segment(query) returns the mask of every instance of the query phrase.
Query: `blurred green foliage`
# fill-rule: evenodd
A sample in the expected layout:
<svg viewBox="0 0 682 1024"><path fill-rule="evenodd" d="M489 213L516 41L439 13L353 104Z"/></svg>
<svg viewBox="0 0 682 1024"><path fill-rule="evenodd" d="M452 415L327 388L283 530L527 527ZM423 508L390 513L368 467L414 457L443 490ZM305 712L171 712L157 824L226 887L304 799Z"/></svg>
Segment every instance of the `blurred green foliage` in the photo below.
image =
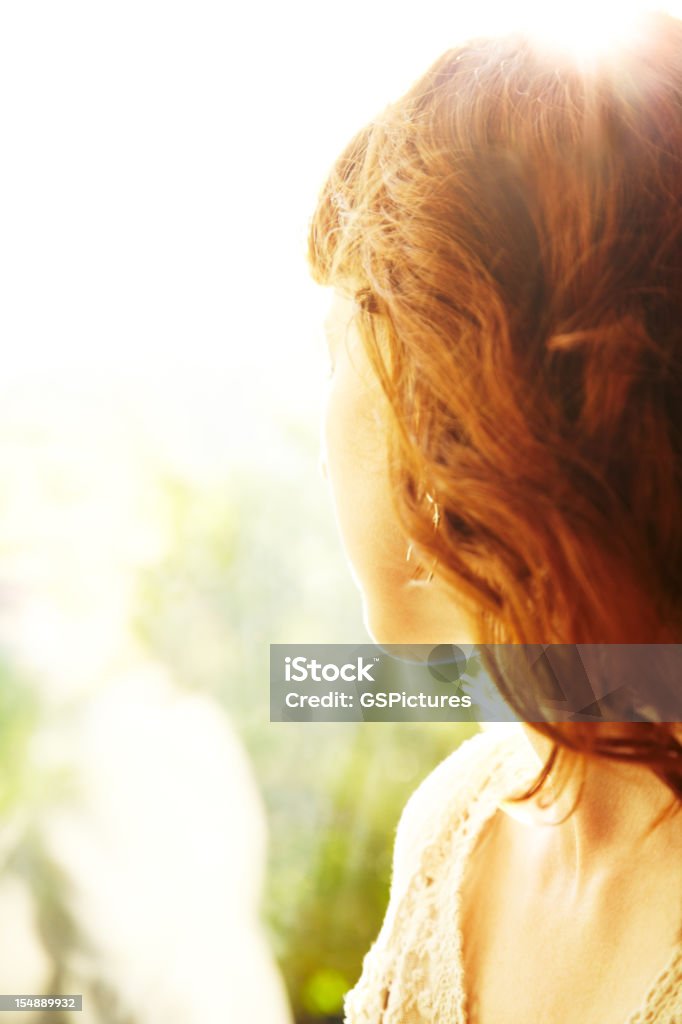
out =
<svg viewBox="0 0 682 1024"><path fill-rule="evenodd" d="M319 474L316 430L295 417L274 423L268 445L239 459L226 457L225 470L201 481L152 450L138 454L145 486L153 491L155 554L134 569L130 632L150 662L163 665L177 687L210 695L223 707L248 751L266 807L270 841L263 913L298 1022L339 1020L343 996L359 975L362 959L377 934L387 903L394 833L403 805L415 786L476 727L443 723L270 723L269 718L269 643L366 643L369 639L362 621L360 599L342 555L327 488ZM50 964L52 992L69 989L64 964L82 940L70 891L41 835L41 815L77 782L53 751L68 753L69 722L90 690L53 704L14 663L0 660L0 834L5 871L23 880L35 906L37 931ZM114 1020L111 992L101 992L101 1020ZM42 735L57 741L46 748L32 741ZM40 524L50 517L48 497Z"/></svg>
<svg viewBox="0 0 682 1024"><path fill-rule="evenodd" d="M211 692L228 712L247 746L266 805L270 835L270 861L263 910L298 1020L327 1020L340 1013L343 994L358 979L362 958L377 934L387 902L394 831L403 805L417 783L477 727L442 723L269 723L268 654L269 643L356 643L369 641L361 619L359 598L342 557L326 488L316 472L316 438L295 424L283 424L270 450L267 471L235 470L229 479L200 490L169 472L159 479L172 539L165 556L141 576L136 621L138 635L181 685Z"/></svg>
<svg viewBox="0 0 682 1024"><path fill-rule="evenodd" d="M36 749L35 739L45 727L50 716L36 680L5 652L0 660L0 863L3 879L13 878L24 882L34 905L36 932L50 964L48 986L49 992L63 992L68 986L63 970L63 956L77 944L78 927L73 915L68 884L45 848L41 827L45 816L60 797L73 791L78 784L66 765ZM50 1024L63 1024L75 1020L75 1014L60 1010L50 1012ZM29 1013L26 1020L35 1020L35 1013ZM13 922L3 922L11 927Z"/></svg>
<svg viewBox="0 0 682 1024"><path fill-rule="evenodd" d="M29 769L28 746L39 716L39 704L33 691L26 681L17 671L16 667L3 659L0 663L0 816L5 823L20 806L25 806L30 800L30 790L34 781Z"/></svg>

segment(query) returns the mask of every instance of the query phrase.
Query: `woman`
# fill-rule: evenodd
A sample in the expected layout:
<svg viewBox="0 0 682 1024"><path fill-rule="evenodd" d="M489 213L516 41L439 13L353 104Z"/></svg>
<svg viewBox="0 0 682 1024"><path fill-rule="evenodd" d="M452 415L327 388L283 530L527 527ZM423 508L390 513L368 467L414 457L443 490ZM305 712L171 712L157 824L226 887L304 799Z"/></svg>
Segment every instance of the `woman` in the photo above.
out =
<svg viewBox="0 0 682 1024"><path fill-rule="evenodd" d="M629 47L589 65L542 51L527 38L481 39L444 54L412 89L357 135L337 162L321 195L309 237L314 277L337 290L328 328L333 369L325 426L325 465L349 562L363 594L367 625L379 643L677 644L682 631L682 22L650 15ZM390 902L381 932L345 1005L348 1022L480 1024L671 1024L682 1021L682 748L679 724L653 721L524 725L512 734L482 733L464 744L426 780L409 801L398 828ZM506 697L523 708L524 696L512 687Z"/></svg>

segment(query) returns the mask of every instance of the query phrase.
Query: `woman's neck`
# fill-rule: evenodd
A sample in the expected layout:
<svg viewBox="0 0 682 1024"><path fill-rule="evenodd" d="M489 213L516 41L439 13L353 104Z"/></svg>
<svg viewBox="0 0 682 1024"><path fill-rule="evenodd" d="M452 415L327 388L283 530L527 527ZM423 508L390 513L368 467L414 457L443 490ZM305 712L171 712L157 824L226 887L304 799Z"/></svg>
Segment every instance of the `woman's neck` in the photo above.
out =
<svg viewBox="0 0 682 1024"><path fill-rule="evenodd" d="M536 821L559 822L547 829L545 840L548 853L563 876L572 878L576 894L600 878L631 870L644 862L650 870L656 863L670 871L677 870L677 879L682 887L682 807L678 801L677 812L664 815L675 799L671 791L647 766L626 764L595 757L579 757L568 751L564 756L572 760L565 782L558 791L550 772L545 797L557 797L543 808L543 799L534 799L533 815ZM543 764L551 748L551 741L526 725L528 738Z"/></svg>

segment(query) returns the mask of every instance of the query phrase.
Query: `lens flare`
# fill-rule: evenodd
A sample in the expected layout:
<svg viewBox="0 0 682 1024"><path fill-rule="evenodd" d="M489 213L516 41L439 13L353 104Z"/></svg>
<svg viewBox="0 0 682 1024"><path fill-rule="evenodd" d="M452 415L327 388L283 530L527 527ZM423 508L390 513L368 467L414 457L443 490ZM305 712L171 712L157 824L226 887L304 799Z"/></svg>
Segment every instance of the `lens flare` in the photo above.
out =
<svg viewBox="0 0 682 1024"><path fill-rule="evenodd" d="M642 3L622 2L598 5L583 3L558 7L534 5L528 9L527 19L523 26L524 30L545 44L571 54L579 60L590 60L605 54L617 53L618 49L636 39L639 19L647 9Z"/></svg>

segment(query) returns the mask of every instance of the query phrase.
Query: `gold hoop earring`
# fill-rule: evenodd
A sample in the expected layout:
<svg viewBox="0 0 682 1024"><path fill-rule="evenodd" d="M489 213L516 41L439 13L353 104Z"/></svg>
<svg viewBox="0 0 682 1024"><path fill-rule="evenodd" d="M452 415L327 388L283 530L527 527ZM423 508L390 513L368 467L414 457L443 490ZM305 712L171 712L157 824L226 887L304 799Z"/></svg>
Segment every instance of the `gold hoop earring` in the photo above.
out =
<svg viewBox="0 0 682 1024"><path fill-rule="evenodd" d="M420 576L424 571L421 566L417 565L411 580L412 584L420 584L425 585L431 583L434 577L434 572L439 560L435 558L425 579L421 579ZM433 496L429 492L425 492L425 498L432 507L432 521L434 529L438 529L441 521L441 512L439 504ZM405 558L406 562L409 562L412 556L414 546L411 541L408 545Z"/></svg>
<svg viewBox="0 0 682 1024"><path fill-rule="evenodd" d="M436 500L428 491L425 496L429 504L433 506L432 517L433 527L437 529L441 520L440 506Z"/></svg>
<svg viewBox="0 0 682 1024"><path fill-rule="evenodd" d="M420 584L424 585L428 584L432 581L434 574L434 570L437 564L437 559L434 560L426 578L423 578L425 571L423 567L417 563L413 574L410 581L413 584ZM405 559L407 563L411 560L414 546L411 541L407 548Z"/></svg>

